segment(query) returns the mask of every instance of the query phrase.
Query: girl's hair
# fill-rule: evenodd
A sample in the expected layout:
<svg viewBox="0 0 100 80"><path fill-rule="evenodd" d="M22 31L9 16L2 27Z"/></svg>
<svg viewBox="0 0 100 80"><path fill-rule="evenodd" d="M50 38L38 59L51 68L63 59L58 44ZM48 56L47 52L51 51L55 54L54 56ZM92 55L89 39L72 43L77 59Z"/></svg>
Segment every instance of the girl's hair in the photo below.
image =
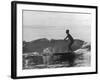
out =
<svg viewBox="0 0 100 80"><path fill-rule="evenodd" d="M69 30L67 28L66 33L69 33Z"/></svg>

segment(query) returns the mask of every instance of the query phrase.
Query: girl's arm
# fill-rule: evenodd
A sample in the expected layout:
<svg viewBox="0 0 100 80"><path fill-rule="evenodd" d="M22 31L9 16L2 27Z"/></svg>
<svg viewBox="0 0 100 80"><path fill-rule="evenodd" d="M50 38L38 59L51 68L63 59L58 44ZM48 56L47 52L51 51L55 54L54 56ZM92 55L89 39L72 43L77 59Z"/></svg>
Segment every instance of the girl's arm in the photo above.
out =
<svg viewBox="0 0 100 80"><path fill-rule="evenodd" d="M66 40L68 36L66 37L65 38L64 40Z"/></svg>

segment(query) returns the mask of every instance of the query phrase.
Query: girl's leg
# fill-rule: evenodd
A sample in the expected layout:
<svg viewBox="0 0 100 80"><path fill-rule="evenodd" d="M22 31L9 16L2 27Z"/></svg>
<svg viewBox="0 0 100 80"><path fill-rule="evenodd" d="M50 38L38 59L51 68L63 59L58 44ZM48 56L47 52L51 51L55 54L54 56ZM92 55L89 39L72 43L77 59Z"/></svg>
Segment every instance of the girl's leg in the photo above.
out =
<svg viewBox="0 0 100 80"><path fill-rule="evenodd" d="M72 47L73 42L72 41L69 45L69 51L72 51L71 45Z"/></svg>

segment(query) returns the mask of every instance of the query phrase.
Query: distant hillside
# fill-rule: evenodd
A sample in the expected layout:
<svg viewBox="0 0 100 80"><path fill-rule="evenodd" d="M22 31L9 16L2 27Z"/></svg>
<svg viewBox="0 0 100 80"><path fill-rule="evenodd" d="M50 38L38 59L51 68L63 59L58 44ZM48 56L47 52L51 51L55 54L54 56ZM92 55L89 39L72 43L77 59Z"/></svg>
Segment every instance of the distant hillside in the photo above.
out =
<svg viewBox="0 0 100 80"><path fill-rule="evenodd" d="M57 53L66 52L68 51L68 46L70 42L69 40L53 40L55 39L49 40L45 38L41 38L43 39L38 39L33 41L27 42L23 41L23 53L33 52L37 52L42 53L44 49L48 48L52 48L53 52ZM73 44L72 47L73 51L77 50L77 49L81 48L84 42L84 41L77 39L75 39Z"/></svg>

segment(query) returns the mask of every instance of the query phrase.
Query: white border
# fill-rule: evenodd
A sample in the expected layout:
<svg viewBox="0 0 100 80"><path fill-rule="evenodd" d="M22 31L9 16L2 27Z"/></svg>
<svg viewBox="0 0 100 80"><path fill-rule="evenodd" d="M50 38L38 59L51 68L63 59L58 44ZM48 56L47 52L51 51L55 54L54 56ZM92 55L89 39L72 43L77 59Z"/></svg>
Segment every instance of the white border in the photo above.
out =
<svg viewBox="0 0 100 80"><path fill-rule="evenodd" d="M18 77L23 76L30 76L45 75L60 74L67 73L65 74L72 73L76 73L91 72L95 72L96 67L95 69L96 62L95 64L96 60L95 62L96 55L95 46L96 46L95 41L96 43L95 38L95 30L96 32L95 28L96 30L95 26L96 28L95 24L96 26L95 20L95 16L96 18L95 13L96 13L95 9L85 8L80 8L70 7L66 7L50 6L34 5L18 4L17 5L17 75ZM64 68L48 69L40 69L22 70L22 11L23 9L32 10L39 10L54 11L58 11L71 12L75 12L77 11L85 13L91 13L92 17L91 32L91 60L92 64L91 62L91 67L80 67L76 68L78 67L68 68Z"/></svg>

